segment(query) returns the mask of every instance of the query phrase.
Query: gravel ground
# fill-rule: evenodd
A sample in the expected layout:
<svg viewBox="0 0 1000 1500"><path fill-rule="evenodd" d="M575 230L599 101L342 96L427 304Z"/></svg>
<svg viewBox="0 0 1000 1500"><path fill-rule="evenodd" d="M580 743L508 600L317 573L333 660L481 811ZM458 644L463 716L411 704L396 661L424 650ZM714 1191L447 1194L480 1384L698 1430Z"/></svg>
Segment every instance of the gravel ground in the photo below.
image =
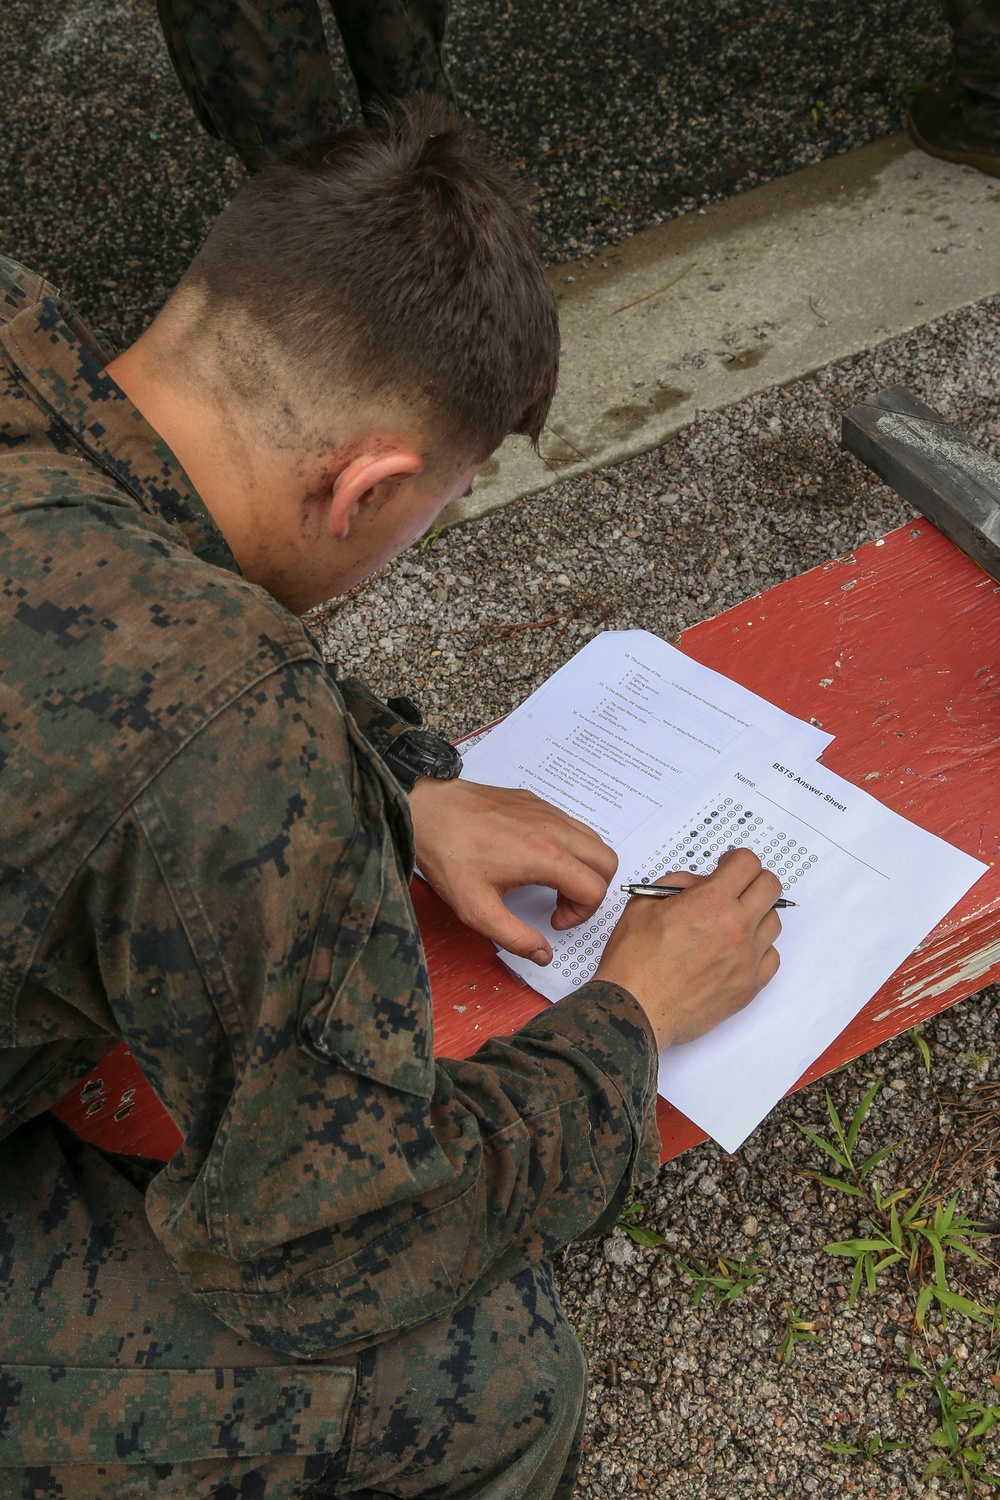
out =
<svg viewBox="0 0 1000 1500"><path fill-rule="evenodd" d="M903 381L1000 457L999 297L701 420L662 448L615 468L566 483L424 544L316 620L332 654L384 690L413 690L438 728L457 736L508 711L601 627L645 626L665 636L901 523L911 514L882 484L836 446L839 413L873 390ZM733 1159L713 1146L699 1147L666 1166L642 1198L645 1226L663 1234L676 1254L707 1261L759 1256L764 1274L727 1312L694 1300L694 1286L661 1249L638 1249L619 1232L601 1244L575 1246L560 1259L563 1296L589 1359L593 1387L581 1495L599 1497L647 1493L673 1500L743 1500L750 1496L857 1495L876 1500L927 1493L965 1493L946 1481L922 1482L939 1416L926 1383L899 1401L895 1391L908 1377L913 1301L901 1272L885 1273L877 1296L848 1307L849 1271L821 1247L864 1231L858 1200L819 1188L798 1172L825 1164L794 1122L827 1131L823 1088L815 1085L777 1108ZM887 1077L864 1136L870 1150L906 1138L882 1173L887 1186L926 1181L928 1164L904 1171L907 1161L938 1150L956 1116L950 1100L998 1077L999 994L987 991L923 1027L933 1065L928 1077L914 1041L905 1035L828 1080L838 1110L849 1115L876 1076ZM913 1345L926 1369L953 1357L968 1397L998 1403L989 1335L958 1316ZM979 1171L959 1202L996 1229L1000 1202L994 1173ZM861 1444L875 1432L903 1448L868 1459L827 1453L824 1443ZM1000 1293L996 1272L957 1265L957 1282L991 1304ZM775 1358L789 1321L786 1304L817 1329L782 1364ZM945 1167L958 1147L945 1145Z"/></svg>
<svg viewBox="0 0 1000 1500"><path fill-rule="evenodd" d="M914 85L944 77L950 42L938 0L801 0L786 6L747 0L632 0L612 6L587 0L568 8L527 0L489 7L458 2L454 9L451 71L461 108L508 156L525 162L539 186L542 234L553 259L573 258L640 228L901 128Z"/></svg>
<svg viewBox="0 0 1000 1500"><path fill-rule="evenodd" d="M764 8L752 0L637 0L612 6L592 0L561 8L541 0L456 0L450 26L449 63L460 109L502 155L525 165L539 186L539 227L548 257L558 260L593 250L641 227L899 128L912 86L945 76L949 43L938 0L798 0L794 6ZM8 0L0 9L2 140L0 144L0 246L65 288L85 315L121 343L136 336L178 278L216 214L241 180L241 166L199 128L171 72L152 4L128 0ZM345 104L355 107L342 56L336 60Z"/></svg>
<svg viewBox="0 0 1000 1500"><path fill-rule="evenodd" d="M798 1129L798 1122L829 1137L823 1088L812 1086L774 1111L735 1158L712 1146L694 1149L662 1168L656 1183L642 1193L643 1225L663 1233L667 1250L638 1249L619 1231L602 1245L577 1245L561 1255L558 1278L568 1314L580 1333L591 1371L590 1413L580 1494L599 1497L645 1493L668 1500L745 1500L752 1496L862 1496L878 1500L928 1493L962 1494L960 1484L921 1479L935 1451L928 1442L940 1419L935 1399L924 1381L900 1401L897 1390L918 1373L907 1366L910 1349L928 1371L956 1360L948 1382L987 1404L1000 1402L990 1378L998 1366L988 1333L955 1316L946 1331L929 1325L927 1339L914 1334L912 1293L901 1270L883 1273L874 1299L864 1293L849 1307L850 1262L824 1252L825 1243L871 1233L856 1199L827 1190L800 1173L832 1166ZM897 1140L906 1142L882 1172L883 1190L927 1182L928 1162L906 1167L925 1150L933 1154L954 1120L952 1099L967 1099L996 1065L1000 992L993 989L923 1026L932 1061L929 1077L909 1035L884 1046L828 1081L840 1117L850 1118L870 1084L885 1077L859 1145L865 1155ZM761 1277L727 1310L706 1297L695 1307L695 1284L669 1256L706 1265L757 1258ZM996 1229L1000 1203L995 1177L962 1194L959 1204ZM955 1283L991 1305L1000 1291L995 1269L957 1266ZM860 1446L875 1433L902 1448L870 1459L829 1453L826 1444ZM777 1359L792 1315L809 1324L816 1337L799 1343L784 1361ZM987 1468L1000 1476L995 1446Z"/></svg>

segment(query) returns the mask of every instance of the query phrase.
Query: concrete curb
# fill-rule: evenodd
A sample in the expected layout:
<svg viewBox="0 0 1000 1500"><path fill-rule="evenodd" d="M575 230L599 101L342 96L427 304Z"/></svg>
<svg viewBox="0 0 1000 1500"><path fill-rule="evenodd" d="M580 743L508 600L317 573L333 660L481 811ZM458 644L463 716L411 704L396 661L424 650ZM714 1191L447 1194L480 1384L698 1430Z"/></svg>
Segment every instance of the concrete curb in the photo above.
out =
<svg viewBox="0 0 1000 1500"><path fill-rule="evenodd" d="M720 409L764 388L786 383L1000 290L1000 181L934 159L915 149L905 135L895 135L632 237L601 255L551 268L550 275L559 299L563 345L560 388L537 456L524 439L511 439L484 465L472 495L445 511L443 525L472 519L570 476L615 463L656 446L691 422L699 411Z"/></svg>

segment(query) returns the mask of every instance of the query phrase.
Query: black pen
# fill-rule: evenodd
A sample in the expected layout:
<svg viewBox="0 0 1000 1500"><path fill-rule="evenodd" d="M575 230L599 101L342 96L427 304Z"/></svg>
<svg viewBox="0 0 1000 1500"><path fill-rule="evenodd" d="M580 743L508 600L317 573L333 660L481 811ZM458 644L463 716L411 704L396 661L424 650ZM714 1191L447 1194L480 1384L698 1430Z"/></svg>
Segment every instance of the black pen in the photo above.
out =
<svg viewBox="0 0 1000 1500"><path fill-rule="evenodd" d="M675 896L690 888L686 887L659 886L647 883L620 884L619 890L630 895L655 897L657 898ZM784 898L780 898L774 904L774 908L781 909L798 906L799 904Z"/></svg>

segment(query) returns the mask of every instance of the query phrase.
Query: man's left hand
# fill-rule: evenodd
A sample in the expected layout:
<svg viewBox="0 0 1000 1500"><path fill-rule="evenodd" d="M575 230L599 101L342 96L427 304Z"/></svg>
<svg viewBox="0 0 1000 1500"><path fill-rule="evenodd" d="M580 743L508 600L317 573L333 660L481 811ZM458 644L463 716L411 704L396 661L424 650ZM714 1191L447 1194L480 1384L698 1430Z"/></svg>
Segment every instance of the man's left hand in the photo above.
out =
<svg viewBox="0 0 1000 1500"><path fill-rule="evenodd" d="M528 791L495 788L463 780L442 781L423 776L409 793L417 859L422 874L464 923L507 950L545 966L552 960L552 948L539 932L510 913L501 900L508 891L527 885L550 886L556 894L552 926L561 931L589 918L601 904L617 868L617 855L591 829Z"/></svg>

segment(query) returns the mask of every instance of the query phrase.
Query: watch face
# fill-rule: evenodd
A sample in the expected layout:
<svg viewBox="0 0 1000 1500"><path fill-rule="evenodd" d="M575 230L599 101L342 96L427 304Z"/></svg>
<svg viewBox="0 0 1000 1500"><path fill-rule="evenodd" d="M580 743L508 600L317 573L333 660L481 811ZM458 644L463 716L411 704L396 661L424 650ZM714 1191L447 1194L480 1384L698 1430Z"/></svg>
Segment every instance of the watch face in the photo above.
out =
<svg viewBox="0 0 1000 1500"><path fill-rule="evenodd" d="M462 757L447 741L430 732L412 729L397 737L386 756L388 762L408 791L419 777L429 776L441 779L452 779L458 776L462 768Z"/></svg>

